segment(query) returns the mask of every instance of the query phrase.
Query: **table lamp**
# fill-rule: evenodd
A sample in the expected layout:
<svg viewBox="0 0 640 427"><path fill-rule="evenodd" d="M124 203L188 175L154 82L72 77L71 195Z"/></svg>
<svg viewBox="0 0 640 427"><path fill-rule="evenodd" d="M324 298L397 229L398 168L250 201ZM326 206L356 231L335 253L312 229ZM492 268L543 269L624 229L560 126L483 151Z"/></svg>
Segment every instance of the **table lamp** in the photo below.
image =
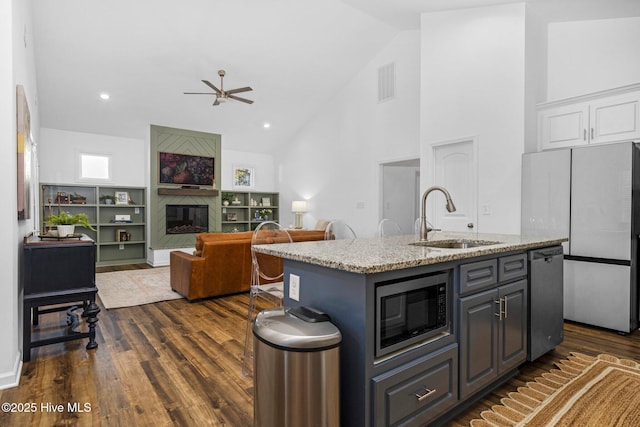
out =
<svg viewBox="0 0 640 427"><path fill-rule="evenodd" d="M294 229L301 229L303 225L302 216L307 210L307 205L306 201L292 201L292 206L291 210L295 215L295 220Z"/></svg>

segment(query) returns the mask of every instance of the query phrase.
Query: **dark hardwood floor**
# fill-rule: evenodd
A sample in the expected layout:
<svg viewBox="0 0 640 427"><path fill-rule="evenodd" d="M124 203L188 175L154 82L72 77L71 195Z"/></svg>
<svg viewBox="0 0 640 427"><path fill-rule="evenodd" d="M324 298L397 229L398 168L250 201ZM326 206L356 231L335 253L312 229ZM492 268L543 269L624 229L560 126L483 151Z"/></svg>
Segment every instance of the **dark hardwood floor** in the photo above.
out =
<svg viewBox="0 0 640 427"><path fill-rule="evenodd" d="M102 309L98 326L98 350L85 351L86 339L40 347L33 351L31 361L24 364L19 387L0 391L0 401L12 403L20 412L0 412L0 426L61 426L65 425L144 426L252 426L253 398L252 380L241 376L241 364L248 299L247 293L191 303L182 299L134 307L108 310ZM483 411L500 402L500 398L553 367L553 361L565 358L572 350L592 355L606 352L640 361L640 331L624 336L613 332L566 322L564 343L535 362L523 365L518 375L484 398L454 420L450 426L466 426ZM40 330L46 333L64 324L63 313L52 313L41 318ZM99 271L110 271L146 267L142 265L103 269ZM70 411L69 405L78 404L85 412Z"/></svg>

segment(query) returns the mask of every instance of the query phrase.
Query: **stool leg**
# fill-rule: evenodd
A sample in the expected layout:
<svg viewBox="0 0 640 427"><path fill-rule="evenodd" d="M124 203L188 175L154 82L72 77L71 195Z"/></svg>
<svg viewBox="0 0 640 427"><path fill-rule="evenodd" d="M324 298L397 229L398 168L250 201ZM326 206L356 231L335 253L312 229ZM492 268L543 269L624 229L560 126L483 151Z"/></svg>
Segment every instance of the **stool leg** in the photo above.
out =
<svg viewBox="0 0 640 427"><path fill-rule="evenodd" d="M89 326L89 342L86 347L87 350L97 348L98 344L95 340L95 325L98 321L97 316L100 311L101 311L98 305L93 301L92 301L87 308L84 313L87 317L87 322Z"/></svg>

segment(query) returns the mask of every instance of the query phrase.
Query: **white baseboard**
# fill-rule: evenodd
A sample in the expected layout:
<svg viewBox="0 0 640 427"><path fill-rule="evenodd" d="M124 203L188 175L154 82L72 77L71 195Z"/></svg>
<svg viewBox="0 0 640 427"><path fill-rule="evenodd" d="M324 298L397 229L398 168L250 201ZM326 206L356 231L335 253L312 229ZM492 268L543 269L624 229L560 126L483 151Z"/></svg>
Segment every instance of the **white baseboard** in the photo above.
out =
<svg viewBox="0 0 640 427"><path fill-rule="evenodd" d="M178 250L187 253L191 254L195 251L195 247L189 247L191 248L186 248L164 249L156 250L150 249L148 250L147 261L148 264L154 267L169 266L170 264L170 252Z"/></svg>
<svg viewBox="0 0 640 427"><path fill-rule="evenodd" d="M0 390L14 387L18 386L21 374L23 364L22 359L22 354L18 350L16 357L15 363L12 371L6 373L0 374Z"/></svg>

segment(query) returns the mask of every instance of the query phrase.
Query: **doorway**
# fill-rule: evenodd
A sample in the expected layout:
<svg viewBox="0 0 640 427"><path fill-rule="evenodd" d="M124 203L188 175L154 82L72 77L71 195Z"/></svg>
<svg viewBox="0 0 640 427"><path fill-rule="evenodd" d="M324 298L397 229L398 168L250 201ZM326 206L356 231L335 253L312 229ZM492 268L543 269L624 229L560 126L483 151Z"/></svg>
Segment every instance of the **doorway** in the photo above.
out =
<svg viewBox="0 0 640 427"><path fill-rule="evenodd" d="M410 234L414 233L414 222L419 215L420 163L418 158L381 163L382 191L380 214L380 220L386 218L396 222L404 234Z"/></svg>

